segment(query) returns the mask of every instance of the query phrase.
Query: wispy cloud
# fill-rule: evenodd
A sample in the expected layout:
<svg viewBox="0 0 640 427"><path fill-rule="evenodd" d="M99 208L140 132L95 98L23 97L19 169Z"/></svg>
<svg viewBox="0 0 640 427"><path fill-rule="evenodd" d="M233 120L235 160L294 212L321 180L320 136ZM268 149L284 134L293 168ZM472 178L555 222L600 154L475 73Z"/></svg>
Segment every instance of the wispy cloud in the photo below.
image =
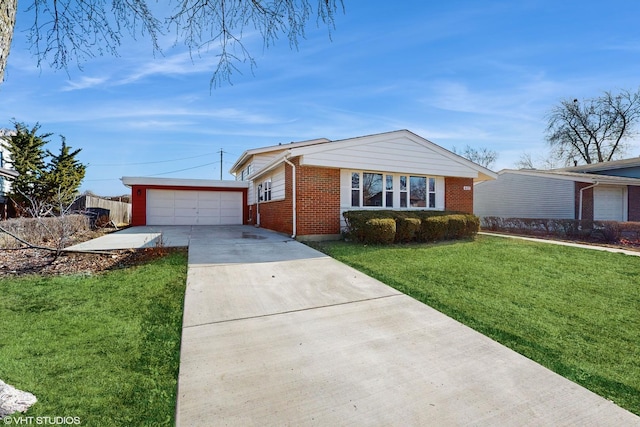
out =
<svg viewBox="0 0 640 427"><path fill-rule="evenodd" d="M61 89L64 92L79 90L81 90L103 85L109 79L105 77L89 77L83 76L77 81L68 81L66 86Z"/></svg>

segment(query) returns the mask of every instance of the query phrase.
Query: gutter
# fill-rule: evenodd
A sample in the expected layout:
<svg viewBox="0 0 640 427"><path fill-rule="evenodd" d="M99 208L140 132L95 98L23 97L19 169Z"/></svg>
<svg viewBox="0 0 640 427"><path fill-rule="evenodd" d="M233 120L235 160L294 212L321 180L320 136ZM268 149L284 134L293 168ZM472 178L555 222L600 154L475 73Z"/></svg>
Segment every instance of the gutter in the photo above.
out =
<svg viewBox="0 0 640 427"><path fill-rule="evenodd" d="M580 189L579 202L579 211L578 220L580 221L582 220L583 204L583 191L589 189L593 188L599 185L601 183L597 181L595 181L595 183L589 186Z"/></svg>
<svg viewBox="0 0 640 427"><path fill-rule="evenodd" d="M287 154L283 159L285 163L289 164L292 168L292 219L293 223L292 232L291 238L295 239L297 230L296 207L296 166L287 159L291 154Z"/></svg>

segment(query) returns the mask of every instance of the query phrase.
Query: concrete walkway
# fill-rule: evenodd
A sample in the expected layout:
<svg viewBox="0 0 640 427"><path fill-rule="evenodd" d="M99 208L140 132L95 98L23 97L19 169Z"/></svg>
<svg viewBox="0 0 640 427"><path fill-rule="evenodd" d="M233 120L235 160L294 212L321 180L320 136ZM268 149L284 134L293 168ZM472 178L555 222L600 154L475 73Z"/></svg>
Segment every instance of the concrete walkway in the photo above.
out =
<svg viewBox="0 0 640 427"><path fill-rule="evenodd" d="M640 418L421 303L286 236L248 226L167 228L162 237L167 242L189 241L189 266L185 300L176 420L176 426L279 426L284 425L433 426L523 426L579 425L584 426L640 426ZM137 235L156 232L145 228L137 228Z"/></svg>

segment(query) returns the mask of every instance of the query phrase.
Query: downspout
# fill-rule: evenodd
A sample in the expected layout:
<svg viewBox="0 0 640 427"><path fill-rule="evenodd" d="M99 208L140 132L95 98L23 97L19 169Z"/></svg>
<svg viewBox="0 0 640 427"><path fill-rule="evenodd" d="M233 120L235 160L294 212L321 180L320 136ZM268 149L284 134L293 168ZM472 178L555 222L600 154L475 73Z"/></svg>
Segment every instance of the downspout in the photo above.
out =
<svg viewBox="0 0 640 427"><path fill-rule="evenodd" d="M293 226L291 238L295 238L297 230L296 223L297 225L296 214L296 210L297 212L296 205L296 167L293 163L288 160L289 154L284 157L284 161L292 167L292 210L293 210L292 214Z"/></svg>
<svg viewBox="0 0 640 427"><path fill-rule="evenodd" d="M259 211L260 197L258 193L257 197L256 206L256 220L255 227L260 227L260 209ZM255 187L256 190L255 191L259 193L258 187ZM256 196L256 194L253 195Z"/></svg>
<svg viewBox="0 0 640 427"><path fill-rule="evenodd" d="M579 200L579 211L578 220L582 222L583 202L583 191L589 189L596 187L599 183L597 180L594 184L580 189Z"/></svg>

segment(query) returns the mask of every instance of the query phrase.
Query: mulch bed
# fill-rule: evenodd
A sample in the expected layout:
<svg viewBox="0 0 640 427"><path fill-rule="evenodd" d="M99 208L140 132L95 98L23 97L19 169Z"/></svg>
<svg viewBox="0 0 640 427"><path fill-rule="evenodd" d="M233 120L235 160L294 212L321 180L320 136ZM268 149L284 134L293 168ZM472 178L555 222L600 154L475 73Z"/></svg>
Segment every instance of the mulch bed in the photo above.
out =
<svg viewBox="0 0 640 427"><path fill-rule="evenodd" d="M110 251L104 254L63 252L60 256L56 257L54 252L38 249L24 249L6 249L0 250L0 278L21 276L30 274L47 275L93 274L108 270L138 265L166 253L170 249L164 248L159 249L154 248L135 250L124 250Z"/></svg>

